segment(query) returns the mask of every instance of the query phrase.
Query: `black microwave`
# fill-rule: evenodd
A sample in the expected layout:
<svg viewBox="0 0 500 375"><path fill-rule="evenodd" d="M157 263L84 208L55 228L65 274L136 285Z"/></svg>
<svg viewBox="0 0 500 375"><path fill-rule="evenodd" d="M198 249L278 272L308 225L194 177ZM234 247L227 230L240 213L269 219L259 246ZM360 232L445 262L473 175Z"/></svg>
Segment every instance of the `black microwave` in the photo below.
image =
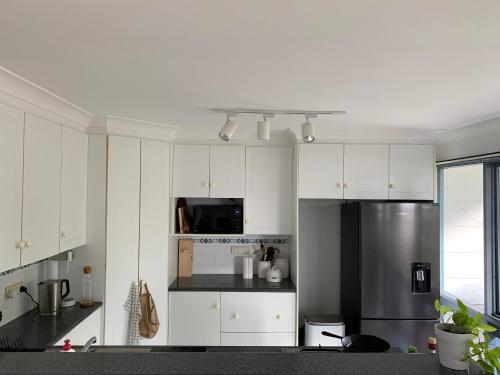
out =
<svg viewBox="0 0 500 375"><path fill-rule="evenodd" d="M243 210L241 206L237 205L193 205L193 220L192 229L193 233L204 234L243 234Z"/></svg>

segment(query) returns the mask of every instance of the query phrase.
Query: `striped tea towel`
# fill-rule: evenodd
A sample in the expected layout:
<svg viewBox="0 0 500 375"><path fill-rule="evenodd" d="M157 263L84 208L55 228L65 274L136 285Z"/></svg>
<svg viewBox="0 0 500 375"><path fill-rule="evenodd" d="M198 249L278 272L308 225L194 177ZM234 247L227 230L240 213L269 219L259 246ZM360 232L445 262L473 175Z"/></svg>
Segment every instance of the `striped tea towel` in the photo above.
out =
<svg viewBox="0 0 500 375"><path fill-rule="evenodd" d="M127 345L131 346L140 344L141 336L139 330L139 322L141 319L142 314L140 300L140 288L139 284L135 283L131 288L127 299L124 304L124 309L130 312L129 320L128 324Z"/></svg>

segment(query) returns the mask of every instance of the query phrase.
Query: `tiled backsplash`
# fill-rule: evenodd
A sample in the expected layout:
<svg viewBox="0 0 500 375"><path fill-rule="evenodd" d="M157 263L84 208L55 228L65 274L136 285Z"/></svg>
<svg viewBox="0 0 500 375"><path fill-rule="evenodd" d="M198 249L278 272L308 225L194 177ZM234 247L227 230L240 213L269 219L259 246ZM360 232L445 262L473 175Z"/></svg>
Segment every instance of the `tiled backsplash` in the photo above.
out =
<svg viewBox="0 0 500 375"><path fill-rule="evenodd" d="M286 238L246 238L234 239L224 238L202 238L193 240L193 274L242 274L242 259L244 255L240 254L232 254L230 249L234 246L241 247L246 245L251 253L260 249L260 243L264 243L265 247L271 246L280 250L280 257L289 257L289 240ZM254 268L254 273L257 273L257 255L255 255Z"/></svg>

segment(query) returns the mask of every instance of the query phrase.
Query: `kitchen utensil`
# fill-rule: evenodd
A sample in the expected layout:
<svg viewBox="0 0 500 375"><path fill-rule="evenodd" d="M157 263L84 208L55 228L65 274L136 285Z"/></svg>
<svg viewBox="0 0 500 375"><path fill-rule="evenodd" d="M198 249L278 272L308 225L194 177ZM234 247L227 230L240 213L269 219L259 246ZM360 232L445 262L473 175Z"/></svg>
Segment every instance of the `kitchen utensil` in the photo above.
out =
<svg viewBox="0 0 500 375"><path fill-rule="evenodd" d="M274 261L274 265L275 267L280 269L282 278L285 279L289 277L289 263L288 258L276 258Z"/></svg>
<svg viewBox="0 0 500 375"><path fill-rule="evenodd" d="M243 279L253 279L253 264L254 258L251 256L246 256L244 257L243 258Z"/></svg>
<svg viewBox="0 0 500 375"><path fill-rule="evenodd" d="M390 344L386 341L378 337L370 335L364 335L356 334L343 337L326 331L321 331L322 335L336 338L341 339L341 343L344 349L349 352L359 353L382 352L387 352L390 348Z"/></svg>
<svg viewBox="0 0 500 375"><path fill-rule="evenodd" d="M269 282L281 282L282 278L280 269L275 267L271 267L266 270L266 280Z"/></svg>
<svg viewBox="0 0 500 375"><path fill-rule="evenodd" d="M271 247L268 247L267 252L266 250L266 255L264 260L272 262L272 261L274 257L275 252L275 248Z"/></svg>
<svg viewBox="0 0 500 375"><path fill-rule="evenodd" d="M258 277L261 278L266 278L266 273L267 269L271 267L271 262L267 261L259 261L258 264Z"/></svg>
<svg viewBox="0 0 500 375"><path fill-rule="evenodd" d="M61 310L61 302L63 298L67 297L70 291L69 280L65 279L60 279L56 280L47 280L43 281L38 284L39 296L39 308L40 316L54 316L58 314ZM65 285L66 292L63 295L62 289L62 285Z"/></svg>
<svg viewBox="0 0 500 375"><path fill-rule="evenodd" d="M186 278L192 276L192 268L193 246L193 241L188 239L180 239L178 245L179 253L178 276L180 278Z"/></svg>

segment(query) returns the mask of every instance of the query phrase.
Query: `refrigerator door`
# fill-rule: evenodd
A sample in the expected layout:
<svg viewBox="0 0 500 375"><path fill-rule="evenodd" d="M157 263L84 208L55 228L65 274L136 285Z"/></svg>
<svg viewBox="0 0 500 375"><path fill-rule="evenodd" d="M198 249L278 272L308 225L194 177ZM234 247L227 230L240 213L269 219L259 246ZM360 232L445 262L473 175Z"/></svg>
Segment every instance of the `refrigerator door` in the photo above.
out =
<svg viewBox="0 0 500 375"><path fill-rule="evenodd" d="M434 309L434 301L439 295L439 206L429 203L367 203L360 204L360 245L361 257L360 262L361 282L361 319L435 319L439 316Z"/></svg>
<svg viewBox="0 0 500 375"><path fill-rule="evenodd" d="M409 345L417 346L418 353L427 353L427 338L431 336L435 336L434 326L438 323L438 320L361 320L361 334L374 335L384 339L390 343L391 347L391 351L402 352L406 353Z"/></svg>

